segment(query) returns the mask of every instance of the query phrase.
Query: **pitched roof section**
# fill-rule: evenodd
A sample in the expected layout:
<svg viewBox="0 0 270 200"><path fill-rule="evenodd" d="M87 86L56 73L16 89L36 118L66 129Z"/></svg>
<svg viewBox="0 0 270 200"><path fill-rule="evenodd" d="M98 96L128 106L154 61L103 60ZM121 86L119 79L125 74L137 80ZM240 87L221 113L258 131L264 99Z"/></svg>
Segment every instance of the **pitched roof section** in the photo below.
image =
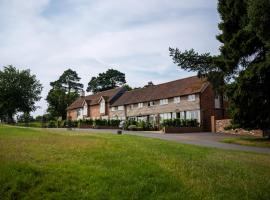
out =
<svg viewBox="0 0 270 200"><path fill-rule="evenodd" d="M125 92L125 93L112 104L112 106L116 106L132 104L142 102L144 102L173 97L180 96L197 93L201 92L209 83L204 79L201 79L196 76L191 76L193 77L190 77L173 81L157 85L151 86L145 88L137 89Z"/></svg>
<svg viewBox="0 0 270 200"><path fill-rule="evenodd" d="M73 102L67 109L68 110L70 110L83 107L83 105L84 99L88 104L89 105L95 105L99 103L99 99L102 97L104 98L106 102L110 102L114 97L114 96L122 90L124 89L122 87L118 87L118 88L113 89L100 92L99 92L95 94L89 95L84 97L80 97Z"/></svg>

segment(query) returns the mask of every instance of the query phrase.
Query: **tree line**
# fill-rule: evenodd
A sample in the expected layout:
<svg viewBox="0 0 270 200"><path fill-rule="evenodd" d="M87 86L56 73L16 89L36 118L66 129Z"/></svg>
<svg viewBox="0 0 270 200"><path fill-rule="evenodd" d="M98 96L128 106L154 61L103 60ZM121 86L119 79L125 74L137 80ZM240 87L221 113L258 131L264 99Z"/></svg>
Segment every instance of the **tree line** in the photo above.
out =
<svg viewBox="0 0 270 200"><path fill-rule="evenodd" d="M14 122L14 116L18 113L23 113L17 117L17 121L32 121L35 119L29 114L39 108L34 104L41 99L41 95L42 87L41 83L37 80L35 75L32 75L29 69L25 70L18 70L13 65L3 67L3 71L0 71L0 120L5 121L10 123ZM59 77L56 81L50 82L51 88L46 98L48 104L47 113L43 116L37 116L36 120L66 119L66 110L68 106L78 98L80 93L83 89L83 84L79 82L82 80L78 75L77 72L71 69L67 69ZM99 73L97 77L92 77L88 84L87 91L90 92L95 93L121 86L125 86L128 91L132 88L126 84L125 74L115 69L108 69L105 73Z"/></svg>

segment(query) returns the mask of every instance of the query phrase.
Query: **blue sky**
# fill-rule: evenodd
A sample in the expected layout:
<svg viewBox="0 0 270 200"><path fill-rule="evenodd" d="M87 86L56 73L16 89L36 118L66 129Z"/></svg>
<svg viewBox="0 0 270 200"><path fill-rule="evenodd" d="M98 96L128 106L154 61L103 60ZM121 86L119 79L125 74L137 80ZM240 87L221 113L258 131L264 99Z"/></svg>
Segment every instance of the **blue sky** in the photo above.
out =
<svg viewBox="0 0 270 200"><path fill-rule="evenodd" d="M49 83L57 79L63 71L69 68L76 70L82 79L82 83L86 86L91 77L110 68L116 69L125 73L128 84L134 87L142 86L151 80L155 84L193 75L180 69L174 64L169 56L168 47L177 47L181 50L193 48L197 51L217 54L220 45L215 38L218 33L217 25L220 19L216 10L217 0L149 0L145 1L141 0L29 0L25 1L19 0L0 0L0 67L11 64L21 69L30 68L44 86L42 94L43 99L36 104L41 107L33 115L42 114L46 111L47 105L45 99L50 88Z"/></svg>

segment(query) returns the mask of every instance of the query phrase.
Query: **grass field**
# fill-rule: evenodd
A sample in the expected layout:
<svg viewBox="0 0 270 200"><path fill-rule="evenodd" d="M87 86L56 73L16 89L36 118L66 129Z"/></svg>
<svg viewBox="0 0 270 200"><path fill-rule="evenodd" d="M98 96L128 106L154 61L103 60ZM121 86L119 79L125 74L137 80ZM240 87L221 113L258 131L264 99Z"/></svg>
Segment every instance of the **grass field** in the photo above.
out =
<svg viewBox="0 0 270 200"><path fill-rule="evenodd" d="M126 135L98 134L92 134L76 132L59 131L55 132L47 130L9 127L4 126L0 128L0 199L7 199L130 199L234 199L270 199L270 155L221 150L181 144L155 139Z"/></svg>
<svg viewBox="0 0 270 200"><path fill-rule="evenodd" d="M228 143L243 145L252 146L262 147L266 147L270 148L270 139L264 138L245 137L241 137L239 138L227 138L222 140L221 142Z"/></svg>

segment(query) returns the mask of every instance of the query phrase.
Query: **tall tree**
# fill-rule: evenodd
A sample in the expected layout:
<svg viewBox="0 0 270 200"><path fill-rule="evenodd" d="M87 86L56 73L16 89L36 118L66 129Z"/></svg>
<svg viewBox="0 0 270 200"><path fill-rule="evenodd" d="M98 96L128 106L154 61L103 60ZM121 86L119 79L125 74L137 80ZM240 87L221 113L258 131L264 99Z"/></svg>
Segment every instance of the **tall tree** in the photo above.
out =
<svg viewBox="0 0 270 200"><path fill-rule="evenodd" d="M88 84L87 91L90 92L90 91L94 93L111 89L124 85L126 82L125 78L125 74L117 70L112 69L108 69L105 73L99 73L97 77L92 77L89 83Z"/></svg>
<svg viewBox="0 0 270 200"><path fill-rule="evenodd" d="M49 92L46 99L48 103L48 107L47 111L49 112L51 116L56 117L62 117L62 119L66 119L66 108L79 96L79 92L83 89L83 85L79 81L82 79L78 76L77 72L70 69L67 70L61 75L58 80L54 81L49 84L53 87L52 88Z"/></svg>
<svg viewBox="0 0 270 200"><path fill-rule="evenodd" d="M270 112L265 112L270 110L270 99L269 95L270 91L269 77L270 69L270 1L268 0L219 0L218 7L218 11L220 14L221 21L219 24L220 34L216 37L222 44L220 48L220 54L216 56L211 56L210 53L200 54L196 53L193 49L188 51L182 51L170 48L170 54L175 62L182 68L191 71L197 71L199 76L206 76L210 82L214 85L215 90L220 93L226 92L230 98L231 112L234 123L238 124L242 127L247 128L260 128L264 130L270 128Z"/></svg>
<svg viewBox="0 0 270 200"><path fill-rule="evenodd" d="M36 76L31 74L29 70L19 70L14 67L12 65L4 67L3 71L0 71L0 109L3 115L8 117L9 122L13 121L13 116L18 112L22 112L28 114L32 111L35 111L37 107L35 105L36 101L40 100L41 98L42 85L40 83L36 78Z"/></svg>

